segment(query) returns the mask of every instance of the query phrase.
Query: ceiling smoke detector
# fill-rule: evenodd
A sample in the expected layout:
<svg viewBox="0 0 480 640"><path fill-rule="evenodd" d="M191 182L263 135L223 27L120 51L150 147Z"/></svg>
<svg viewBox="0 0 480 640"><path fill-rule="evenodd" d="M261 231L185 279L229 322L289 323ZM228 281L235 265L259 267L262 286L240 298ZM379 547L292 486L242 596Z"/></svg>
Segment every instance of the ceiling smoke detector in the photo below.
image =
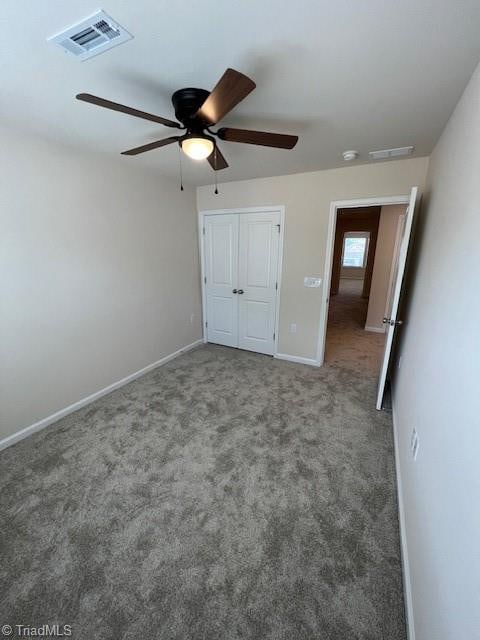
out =
<svg viewBox="0 0 480 640"><path fill-rule="evenodd" d="M343 157L346 162L350 162L357 159L359 155L359 152L355 150L348 150L342 153Z"/></svg>
<svg viewBox="0 0 480 640"><path fill-rule="evenodd" d="M125 42L134 37L102 10L100 10L87 18L48 38L47 41L58 45L67 53L71 54L82 61L97 55L109 49Z"/></svg>

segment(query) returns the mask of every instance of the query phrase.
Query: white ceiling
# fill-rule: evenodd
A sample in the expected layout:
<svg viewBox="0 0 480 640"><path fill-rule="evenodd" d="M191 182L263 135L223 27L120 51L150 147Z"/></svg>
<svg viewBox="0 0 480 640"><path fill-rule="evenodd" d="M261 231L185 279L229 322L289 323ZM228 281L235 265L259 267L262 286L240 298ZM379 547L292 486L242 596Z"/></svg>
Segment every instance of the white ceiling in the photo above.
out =
<svg viewBox="0 0 480 640"><path fill-rule="evenodd" d="M218 175L221 181L285 174L343 166L342 150L359 149L359 162L368 162L368 150L415 144L415 155L429 154L480 58L480 0L297 0L204 0L179 3L162 0L105 0L101 5L92 0L2 0L2 40L0 44L1 85L0 118L10 126L58 140L69 145L155 170L161 175L178 177L178 151L176 145L135 157L120 157L118 152L172 134L170 129L76 101L75 93L88 92L170 118L174 116L169 96L179 87L194 86L211 89L228 66L248 74L258 86L221 124L296 134L301 138L293 151L277 150L223 142L221 147L231 167ZM131 41L82 63L45 41L47 37L96 11L101 7L135 36ZM205 161L200 163L184 158L184 180L192 184L211 184L213 173Z"/></svg>

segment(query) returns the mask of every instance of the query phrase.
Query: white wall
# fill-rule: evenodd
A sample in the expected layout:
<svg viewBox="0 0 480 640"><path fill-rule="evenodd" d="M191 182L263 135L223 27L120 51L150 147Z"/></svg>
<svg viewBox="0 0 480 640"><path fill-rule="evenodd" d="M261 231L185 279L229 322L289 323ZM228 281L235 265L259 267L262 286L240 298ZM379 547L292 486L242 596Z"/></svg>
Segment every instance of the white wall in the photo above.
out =
<svg viewBox="0 0 480 640"><path fill-rule="evenodd" d="M307 275L323 277L330 202L337 200L409 194L412 185L419 185L422 192L428 162L428 158L415 158L398 161L354 166L339 169L220 184L219 195L214 195L212 186L199 187L197 191L197 202L199 210L277 205L286 205L286 221L279 332L279 351L290 355L312 359L316 359L322 289L304 288L302 279ZM297 323L297 334L288 333L290 323Z"/></svg>
<svg viewBox="0 0 480 640"><path fill-rule="evenodd" d="M385 327L382 321L385 316L392 270L399 218L406 212L406 205L388 205L381 208L378 233L369 299L366 322L366 327L383 331Z"/></svg>
<svg viewBox="0 0 480 640"><path fill-rule="evenodd" d="M480 291L480 68L478 68L441 137L431 158L426 195L418 229L413 268L415 275L406 310L401 365L394 387L394 407L410 573L416 640L472 640L480 638ZM414 427L418 430L420 444L417 460L413 461L409 447L411 432Z"/></svg>
<svg viewBox="0 0 480 640"><path fill-rule="evenodd" d="M180 193L178 184L136 169L134 159L84 154L2 129L0 153L0 213L1 217L0 260L1 285L0 298L0 439L48 416L196 340L201 336L201 318L195 197L192 188Z"/></svg>

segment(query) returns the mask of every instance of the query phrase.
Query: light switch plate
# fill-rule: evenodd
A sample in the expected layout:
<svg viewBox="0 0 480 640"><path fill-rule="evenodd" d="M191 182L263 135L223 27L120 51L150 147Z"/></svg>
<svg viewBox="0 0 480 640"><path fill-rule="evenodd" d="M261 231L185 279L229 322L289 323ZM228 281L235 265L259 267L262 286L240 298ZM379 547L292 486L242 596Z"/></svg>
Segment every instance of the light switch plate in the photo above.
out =
<svg viewBox="0 0 480 640"><path fill-rule="evenodd" d="M321 279L322 278L306 276L308 277L304 277L304 286L308 288L319 288L321 285Z"/></svg>

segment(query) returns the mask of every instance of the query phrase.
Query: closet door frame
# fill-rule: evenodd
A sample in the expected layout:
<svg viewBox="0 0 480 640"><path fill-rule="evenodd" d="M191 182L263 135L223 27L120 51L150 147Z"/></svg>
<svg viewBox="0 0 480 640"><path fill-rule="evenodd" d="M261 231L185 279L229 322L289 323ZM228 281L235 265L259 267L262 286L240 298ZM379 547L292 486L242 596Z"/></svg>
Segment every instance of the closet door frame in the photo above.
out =
<svg viewBox="0 0 480 640"><path fill-rule="evenodd" d="M270 213L274 212L279 213L280 221L279 246L277 269L277 279L278 287L276 296L275 313L275 335L273 356L275 357L278 353L279 327L279 314L281 294L282 278L283 253L285 229L285 206L282 205L257 207L205 210L199 211L198 220L198 230L201 273L202 313L202 320L203 342L207 344L207 306L205 284L206 273L205 256L205 217L213 215L260 213Z"/></svg>

